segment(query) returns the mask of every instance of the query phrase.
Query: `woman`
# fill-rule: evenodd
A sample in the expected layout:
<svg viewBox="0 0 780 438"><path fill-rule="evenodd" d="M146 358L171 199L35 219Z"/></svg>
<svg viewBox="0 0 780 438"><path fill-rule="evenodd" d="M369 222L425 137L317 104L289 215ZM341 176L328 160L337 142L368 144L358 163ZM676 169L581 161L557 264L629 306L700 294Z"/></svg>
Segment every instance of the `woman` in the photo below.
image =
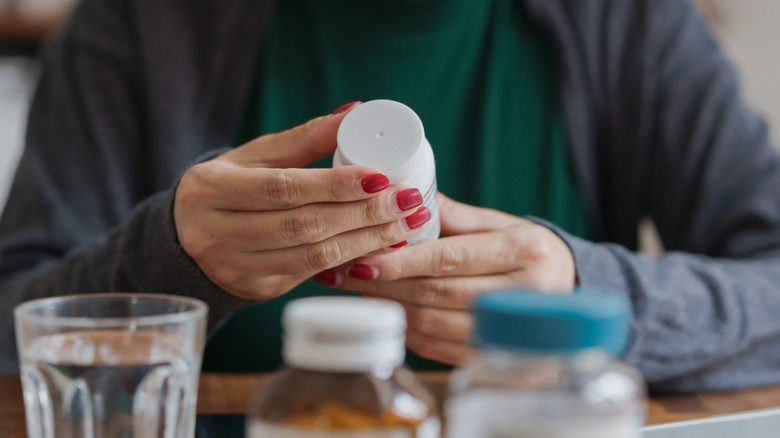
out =
<svg viewBox="0 0 780 438"><path fill-rule="evenodd" d="M288 299L321 291L310 284L294 288L309 276L331 288L398 300L408 308L410 349L429 359L456 364L468 357L469 303L474 295L491 288L521 286L548 291L571 291L575 285L627 297L633 305L632 338L625 358L639 367L655 390L699 390L780 382L778 298L780 228L778 156L771 145L765 124L741 101L735 74L692 4L678 0L590 1L574 0L406 1L383 3L343 0L162 2L88 1L82 2L50 49L30 117L26 150L0 228L1 309L10 329L10 308L21 300L69 292L112 291L179 292L209 301L213 336L204 363L210 369L272 369L279 361L278 312ZM354 261L355 257L404 242L427 217L418 207L400 208L405 187L387 186L373 168L300 169L333 151L338 123L358 102L317 118L341 102L378 98L398 99L418 111L436 155L440 190L466 205L441 196L443 239ZM653 218L669 254L655 259L636 253L636 225L643 215ZM237 314L218 332L223 317L256 301L261 303ZM10 335L1 348L12 351Z"/></svg>

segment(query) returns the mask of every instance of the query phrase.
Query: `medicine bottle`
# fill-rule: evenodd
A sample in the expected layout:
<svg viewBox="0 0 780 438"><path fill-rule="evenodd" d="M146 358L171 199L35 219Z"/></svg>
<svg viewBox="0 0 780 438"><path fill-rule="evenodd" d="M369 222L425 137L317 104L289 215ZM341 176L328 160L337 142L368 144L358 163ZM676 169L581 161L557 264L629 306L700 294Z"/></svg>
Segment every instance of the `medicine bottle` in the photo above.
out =
<svg viewBox="0 0 780 438"><path fill-rule="evenodd" d="M543 437L614 438L638 438L644 421L645 391L641 376L636 370L616 359L626 343L628 309L625 302L616 298L582 292L572 295L553 295L514 290L489 293L479 297L474 304L475 320L475 340L480 349L478 356L450 376L446 413L447 420L446 433L447 438L504 437L539 438Z"/></svg>
<svg viewBox="0 0 780 438"><path fill-rule="evenodd" d="M327 438L440 438L440 424L433 399L425 389L417 384L411 372L402 366L405 353L404 343L405 313L400 305L391 301L354 297L313 297L293 301L283 310L284 337L283 356L286 365L257 391L251 403L247 423L247 437L252 438Z"/></svg>
<svg viewBox="0 0 780 438"><path fill-rule="evenodd" d="M337 135L337 148L334 154L333 166L356 165L374 167L387 176L391 184L404 184L418 189L423 196L422 206L430 210L431 218L425 225L422 231L409 240L409 245L438 238L440 231L440 224L437 200L436 172L433 151L425 136L422 121L412 109L401 103L389 100L373 100L359 105L350 111L341 122Z"/></svg>

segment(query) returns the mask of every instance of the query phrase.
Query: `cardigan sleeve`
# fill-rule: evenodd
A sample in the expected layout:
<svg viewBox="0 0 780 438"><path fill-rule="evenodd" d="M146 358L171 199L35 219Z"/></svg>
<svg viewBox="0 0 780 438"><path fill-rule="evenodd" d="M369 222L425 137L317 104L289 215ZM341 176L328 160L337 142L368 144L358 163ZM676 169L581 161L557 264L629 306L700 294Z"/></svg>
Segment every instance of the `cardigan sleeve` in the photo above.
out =
<svg viewBox="0 0 780 438"><path fill-rule="evenodd" d="M134 49L135 39L129 1L82 1L49 46L29 116L25 148L0 223L0 372L15 372L17 365L12 312L16 305L30 299L67 294L105 292L142 292L181 294L205 300L210 305L209 326L213 329L221 318L248 303L222 291L209 281L180 247L176 235L172 211L175 187L153 193L147 186L154 163L149 162L144 136L142 60Z"/></svg>
<svg viewBox="0 0 780 438"><path fill-rule="evenodd" d="M612 175L609 183L640 188L620 197L623 206L635 201L655 223L668 253L654 259L616 244L589 242L556 230L571 247L582 286L625 296L633 303L632 340L624 357L642 371L653 391L685 391L744 387L780 383L780 186L780 156L770 140L766 123L747 106L741 96L737 75L705 23L688 0L650 0L635 3L643 9L643 22L632 29L634 40L641 39L643 50L623 57L622 74L612 80L629 86L642 98L631 104L647 123L645 139L630 138L636 143L612 144L613 152L602 156L619 156L618 148L639 148L642 165L628 177L614 178L621 172L619 159L603 165ZM611 215L620 215L620 208L611 208Z"/></svg>

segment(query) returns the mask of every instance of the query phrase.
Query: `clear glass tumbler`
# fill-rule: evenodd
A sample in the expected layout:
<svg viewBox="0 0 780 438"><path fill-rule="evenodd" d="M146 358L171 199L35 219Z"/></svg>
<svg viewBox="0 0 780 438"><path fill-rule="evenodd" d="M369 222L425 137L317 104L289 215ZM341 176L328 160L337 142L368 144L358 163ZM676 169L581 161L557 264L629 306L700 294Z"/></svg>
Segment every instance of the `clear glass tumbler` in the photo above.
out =
<svg viewBox="0 0 780 438"><path fill-rule="evenodd" d="M19 305L14 312L24 394L28 434L29 438L91 438L192 437L194 433L198 378L204 345L207 305L198 300L179 296L152 294L128 294L108 293L49 298L32 301Z"/></svg>

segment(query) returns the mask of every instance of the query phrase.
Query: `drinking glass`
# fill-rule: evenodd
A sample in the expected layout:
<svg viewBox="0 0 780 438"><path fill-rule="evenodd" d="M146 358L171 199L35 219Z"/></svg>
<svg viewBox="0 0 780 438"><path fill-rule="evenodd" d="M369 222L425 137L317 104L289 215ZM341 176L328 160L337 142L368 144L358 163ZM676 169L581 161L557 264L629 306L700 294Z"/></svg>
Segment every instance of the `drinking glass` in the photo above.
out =
<svg viewBox="0 0 780 438"><path fill-rule="evenodd" d="M23 386L28 434L29 438L157 438L193 437L198 379L204 344L207 308L206 304L196 299L172 295L108 293L49 298L31 301L17 306L14 312Z"/></svg>

